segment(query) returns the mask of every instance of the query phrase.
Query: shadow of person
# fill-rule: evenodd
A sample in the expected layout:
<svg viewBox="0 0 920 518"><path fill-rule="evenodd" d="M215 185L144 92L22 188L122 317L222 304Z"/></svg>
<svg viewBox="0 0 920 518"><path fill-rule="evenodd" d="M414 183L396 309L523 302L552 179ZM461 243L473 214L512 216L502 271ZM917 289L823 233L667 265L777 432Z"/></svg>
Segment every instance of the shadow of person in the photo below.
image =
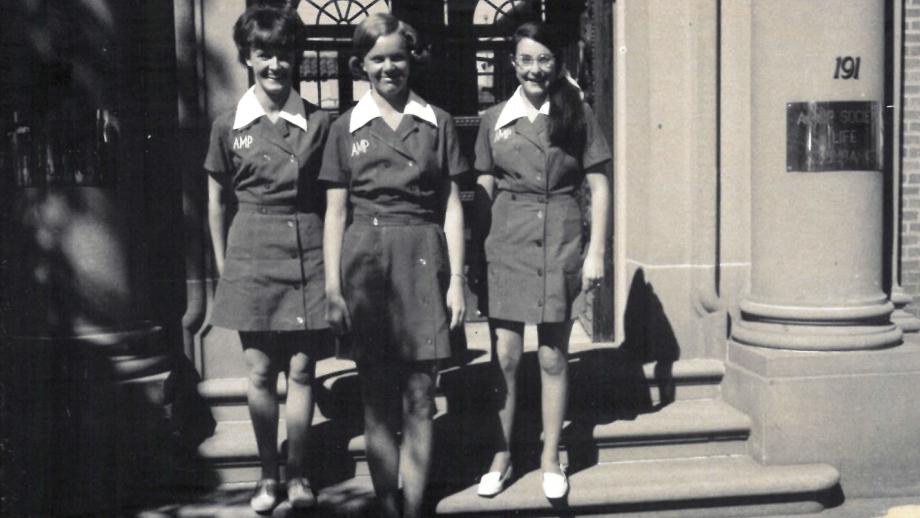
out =
<svg viewBox="0 0 920 518"><path fill-rule="evenodd" d="M570 422L563 432L563 443L566 447L569 472L573 473L596 464L599 460L599 447L595 438L595 429L600 424L608 424L617 420L635 420L640 414L653 412L674 401L676 396L672 374L672 366L679 356L679 346L661 303L650 284L645 281L644 273L640 268L633 277L624 314L624 343L618 348L599 348L583 351L571 356L568 418ZM651 384L645 372L645 364L655 362ZM652 383L658 392L656 405Z"/></svg>
<svg viewBox="0 0 920 518"><path fill-rule="evenodd" d="M676 389L672 374L673 364L680 358L680 349L676 336L665 311L651 283L646 282L644 272L640 267L635 273L631 284L624 315L624 342L620 349L626 353L631 362L641 365L654 362L654 381L659 393L657 409L674 402L676 396Z"/></svg>

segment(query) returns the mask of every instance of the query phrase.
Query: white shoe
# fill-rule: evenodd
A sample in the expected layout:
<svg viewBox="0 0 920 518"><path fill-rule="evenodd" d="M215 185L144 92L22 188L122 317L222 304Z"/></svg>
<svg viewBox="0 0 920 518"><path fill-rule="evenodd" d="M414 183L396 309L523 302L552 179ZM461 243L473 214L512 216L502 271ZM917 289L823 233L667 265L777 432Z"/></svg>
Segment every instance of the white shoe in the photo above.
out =
<svg viewBox="0 0 920 518"><path fill-rule="evenodd" d="M547 499L559 499L564 497L569 491L569 486L567 478L563 469L562 474L560 474L549 472L543 472L542 479L543 491Z"/></svg>
<svg viewBox="0 0 920 518"><path fill-rule="evenodd" d="M512 477L513 473L512 465L509 463L504 473L493 471L489 472L482 476L478 485L477 492L480 497L493 497L503 491L505 486Z"/></svg>
<svg viewBox="0 0 920 518"><path fill-rule="evenodd" d="M278 496L279 484L277 480L273 479L262 479L258 482L255 493L250 500L251 508L257 513L261 514L270 512L279 502Z"/></svg>
<svg viewBox="0 0 920 518"><path fill-rule="evenodd" d="M305 478L301 477L288 480L287 485L287 494L288 500L293 508L298 509L306 509L315 506L316 502L316 498L308 480Z"/></svg>

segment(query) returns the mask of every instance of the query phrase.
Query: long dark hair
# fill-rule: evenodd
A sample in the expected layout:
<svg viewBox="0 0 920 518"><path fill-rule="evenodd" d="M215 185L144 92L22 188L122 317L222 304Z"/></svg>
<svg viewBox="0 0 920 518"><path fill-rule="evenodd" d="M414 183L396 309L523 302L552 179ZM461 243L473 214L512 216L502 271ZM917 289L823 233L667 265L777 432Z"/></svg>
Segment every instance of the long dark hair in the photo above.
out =
<svg viewBox="0 0 920 518"><path fill-rule="evenodd" d="M560 34L541 22L526 22L518 27L513 34L513 43L515 52L520 41L525 38L531 39L549 48L553 55L556 63L556 76L549 85L547 92L550 104L548 131L551 144L562 148L580 159L586 139L586 128L584 108L580 90L567 79L564 73L564 65L563 42Z"/></svg>

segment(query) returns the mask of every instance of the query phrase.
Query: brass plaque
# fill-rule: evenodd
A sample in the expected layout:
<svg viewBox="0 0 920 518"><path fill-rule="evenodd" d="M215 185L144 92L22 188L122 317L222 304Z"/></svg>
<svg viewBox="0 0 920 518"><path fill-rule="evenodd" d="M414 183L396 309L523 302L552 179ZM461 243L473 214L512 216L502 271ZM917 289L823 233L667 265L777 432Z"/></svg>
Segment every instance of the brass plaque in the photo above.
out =
<svg viewBox="0 0 920 518"><path fill-rule="evenodd" d="M786 170L790 172L809 172L850 170L867 171L882 171L882 127L879 103L874 101L812 102L787 103L787 133Z"/></svg>

